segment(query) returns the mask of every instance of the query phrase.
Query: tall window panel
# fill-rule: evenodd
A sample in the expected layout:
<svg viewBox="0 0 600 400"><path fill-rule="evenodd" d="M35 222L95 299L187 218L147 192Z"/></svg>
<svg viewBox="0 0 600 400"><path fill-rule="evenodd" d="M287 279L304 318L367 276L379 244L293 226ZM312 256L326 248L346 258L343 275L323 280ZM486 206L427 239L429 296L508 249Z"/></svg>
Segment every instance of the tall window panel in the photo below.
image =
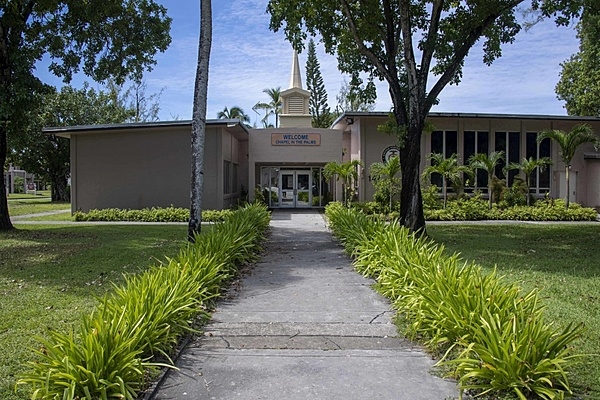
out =
<svg viewBox="0 0 600 400"><path fill-rule="evenodd" d="M489 133L486 131L464 131L463 152L463 164L467 165L470 157L479 154L488 154L489 148ZM486 172L482 170L477 170L474 180L472 179L465 183L465 192L471 193L475 190L479 190L483 192L487 192L488 177Z"/></svg>
<svg viewBox="0 0 600 400"><path fill-rule="evenodd" d="M512 186L515 177L519 174L519 170L514 170L508 171L507 176L505 176L503 169L508 163L520 163L520 132L495 132L495 151L503 151L505 159L498 164L495 170L495 175L499 178L505 177L506 179L507 186Z"/></svg>
<svg viewBox="0 0 600 400"><path fill-rule="evenodd" d="M458 153L458 142L457 138L458 136L457 131L434 131L431 135L431 152L441 154L446 158ZM431 183L439 187L443 186L442 177L440 174L435 173L431 175ZM451 191L450 186L447 191Z"/></svg>
<svg viewBox="0 0 600 400"><path fill-rule="evenodd" d="M549 138L544 139L541 143L537 144L537 132L526 132L526 156L527 158L531 157L535 159L546 157L550 157L551 151L551 142ZM540 173L539 168L530 176L530 193L535 194L544 194L550 192L550 167L546 167L544 171Z"/></svg>

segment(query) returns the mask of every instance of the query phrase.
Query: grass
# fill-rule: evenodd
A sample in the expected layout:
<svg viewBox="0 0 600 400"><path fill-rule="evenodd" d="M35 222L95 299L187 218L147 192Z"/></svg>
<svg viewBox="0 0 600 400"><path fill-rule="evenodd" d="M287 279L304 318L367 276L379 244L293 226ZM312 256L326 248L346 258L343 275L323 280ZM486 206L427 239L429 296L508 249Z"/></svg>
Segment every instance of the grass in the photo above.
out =
<svg viewBox="0 0 600 400"><path fill-rule="evenodd" d="M44 191L39 191L38 190L36 194L16 193L12 193L8 194L8 197L7 197L9 201L14 200L20 200L24 199L33 200L44 200L49 201L51 194L50 190L42 190Z"/></svg>
<svg viewBox="0 0 600 400"><path fill-rule="evenodd" d="M0 346L0 399L17 400L29 398L29 394L22 388L15 394L14 389L17 375L25 370L24 363L33 359L31 348L38 345L33 337L46 334L50 329L66 331L79 320L82 313L89 313L97 303L95 299L112 289L110 282L119 283L123 281L122 274L141 271L165 256L175 256L185 238L186 231L180 226L113 226L107 225L97 226L17 225L18 230L0 233Z"/></svg>
<svg viewBox="0 0 600 400"><path fill-rule="evenodd" d="M50 202L50 198L30 199L32 198L20 198L12 199L9 197L8 205L9 211L9 215L13 217L22 215L39 213L58 210L70 210L70 203L54 202ZM65 215L70 217L70 213L65 213ZM32 196L31 194L26 196Z"/></svg>
<svg viewBox="0 0 600 400"><path fill-rule="evenodd" d="M497 265L498 272L508 281L517 283L525 290L538 288L547 307L546 311L547 319L563 326L570 322L584 322L587 328L576 346L576 352L594 355L588 358L585 363L571 369L570 377L573 388L579 395L585 395L600 399L600 329L600 263L600 225L521 224L501 225L431 225L427 226L429 235L436 241L444 244L449 252L460 252L464 259L474 260L489 272Z"/></svg>

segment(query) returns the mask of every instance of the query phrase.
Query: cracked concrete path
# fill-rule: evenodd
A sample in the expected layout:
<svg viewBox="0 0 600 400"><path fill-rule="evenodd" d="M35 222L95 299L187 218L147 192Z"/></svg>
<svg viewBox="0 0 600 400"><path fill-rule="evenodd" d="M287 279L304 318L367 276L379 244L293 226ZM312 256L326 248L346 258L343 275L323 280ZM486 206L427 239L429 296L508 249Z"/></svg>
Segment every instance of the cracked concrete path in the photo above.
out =
<svg viewBox="0 0 600 400"><path fill-rule="evenodd" d="M379 399L442 400L459 396L456 384L432 375L430 371L434 361L417 346L396 334L389 303L371 289L372 282L353 271L350 259L327 230L323 216L316 211L278 210L273 213L270 235L263 258L247 277L243 277L238 295L221 301L202 337L189 344L177 362L178 370L169 371L152 398L161 400L174 399Z"/></svg>

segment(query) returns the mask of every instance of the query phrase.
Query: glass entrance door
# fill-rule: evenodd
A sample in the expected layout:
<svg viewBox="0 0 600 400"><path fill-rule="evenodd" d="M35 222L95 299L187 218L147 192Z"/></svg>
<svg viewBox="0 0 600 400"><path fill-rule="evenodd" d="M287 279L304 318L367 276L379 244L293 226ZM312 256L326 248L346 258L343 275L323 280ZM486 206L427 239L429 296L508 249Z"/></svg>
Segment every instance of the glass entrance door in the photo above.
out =
<svg viewBox="0 0 600 400"><path fill-rule="evenodd" d="M303 207L310 207L311 205L311 176L310 171L296 171L296 208Z"/></svg>
<svg viewBox="0 0 600 400"><path fill-rule="evenodd" d="M312 203L311 183L312 177L310 171L297 171L283 170L280 174L280 202L279 206L284 207L293 208L310 207Z"/></svg>

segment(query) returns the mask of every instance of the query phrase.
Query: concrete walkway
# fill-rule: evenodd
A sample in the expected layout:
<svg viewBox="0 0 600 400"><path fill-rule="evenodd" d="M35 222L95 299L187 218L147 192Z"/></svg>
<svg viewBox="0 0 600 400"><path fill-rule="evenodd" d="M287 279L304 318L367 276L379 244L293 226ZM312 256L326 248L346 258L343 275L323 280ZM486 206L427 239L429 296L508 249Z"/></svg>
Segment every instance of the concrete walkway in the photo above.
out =
<svg viewBox="0 0 600 400"><path fill-rule="evenodd" d="M274 211L270 235L262 260L251 273L242 280L238 295L220 302L204 335L191 343L184 351L177 363L178 370L169 371L162 383L154 393L154 399L300 399L379 399L442 400L459 396L455 383L429 374L434 361L417 347L403 338L397 338L389 303L370 288L373 282L354 272L349 258L327 230L323 216L316 211Z"/></svg>

